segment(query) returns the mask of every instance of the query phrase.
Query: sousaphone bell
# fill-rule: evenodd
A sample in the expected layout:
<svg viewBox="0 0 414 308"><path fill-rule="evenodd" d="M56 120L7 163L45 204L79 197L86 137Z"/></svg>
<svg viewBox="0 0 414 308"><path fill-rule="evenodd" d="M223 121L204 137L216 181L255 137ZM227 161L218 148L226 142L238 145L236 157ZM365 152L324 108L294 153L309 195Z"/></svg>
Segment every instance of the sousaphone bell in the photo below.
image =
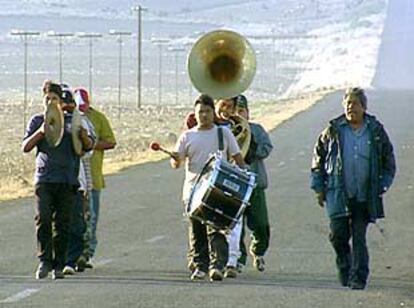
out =
<svg viewBox="0 0 414 308"><path fill-rule="evenodd" d="M242 93L248 88L253 80L256 70L256 60L255 53L250 43L242 36L234 31L226 30L215 30L204 35L196 41L189 54L188 59L188 68L189 76L195 88L201 93L205 93L215 99L233 97Z"/></svg>

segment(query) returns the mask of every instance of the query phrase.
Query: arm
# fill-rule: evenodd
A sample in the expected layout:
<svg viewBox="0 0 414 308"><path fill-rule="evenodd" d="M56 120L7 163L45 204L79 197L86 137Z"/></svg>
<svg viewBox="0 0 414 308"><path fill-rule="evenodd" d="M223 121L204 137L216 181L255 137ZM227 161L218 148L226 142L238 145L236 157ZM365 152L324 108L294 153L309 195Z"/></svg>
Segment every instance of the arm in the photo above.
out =
<svg viewBox="0 0 414 308"><path fill-rule="evenodd" d="M240 152L232 156L232 157L236 163L240 168L245 169L247 165L246 165L244 160Z"/></svg>
<svg viewBox="0 0 414 308"><path fill-rule="evenodd" d="M98 150L105 150L114 149L116 145L116 142L109 142L102 140L101 140L97 142L94 148Z"/></svg>
<svg viewBox="0 0 414 308"><path fill-rule="evenodd" d="M173 169L176 169L180 168L181 165L183 161L184 160L180 159L179 154L178 152L172 152L172 156L170 160L170 164Z"/></svg>
<svg viewBox="0 0 414 308"><path fill-rule="evenodd" d="M260 159L264 159L268 157L273 149L273 146L270 139L269 135L264 129L261 125L258 125L259 131L258 138L254 138L256 143L257 143L256 156Z"/></svg>
<svg viewBox="0 0 414 308"><path fill-rule="evenodd" d="M318 195L318 201L325 199L324 198L326 175L325 168L324 168L327 151L328 133L328 129L326 129L319 136L314 148L313 153L311 171L311 187Z"/></svg>
<svg viewBox="0 0 414 308"><path fill-rule="evenodd" d="M85 128L81 127L79 131L79 136L82 143L82 146L84 151L88 151L92 149L93 147L93 139L90 135L89 137L87 130Z"/></svg>
<svg viewBox="0 0 414 308"><path fill-rule="evenodd" d="M22 150L25 154L26 153L30 152L44 137L44 122L42 117L38 116L33 116L29 122L22 144Z"/></svg>
<svg viewBox="0 0 414 308"><path fill-rule="evenodd" d="M27 153L33 150L33 149L37 144L40 141L44 138L44 125L42 124L34 133L25 139L23 140L22 147L22 151L25 153Z"/></svg>
<svg viewBox="0 0 414 308"><path fill-rule="evenodd" d="M382 126L381 133L382 152L380 158L381 162L381 166L380 175L381 175L380 182L382 192L386 192L392 184L396 171L396 165L395 158L393 150L393 146L384 128Z"/></svg>
<svg viewBox="0 0 414 308"><path fill-rule="evenodd" d="M170 160L170 164L173 169L177 169L181 167L182 163L185 161L186 153L186 149L187 137L186 139L187 133L183 132L178 139L173 151L171 152L172 156Z"/></svg>
<svg viewBox="0 0 414 308"><path fill-rule="evenodd" d="M106 116L102 116L101 119L102 125L101 123L101 128L100 133L98 133L99 138L95 145L95 149L100 150L105 150L114 149L116 145L116 139L108 119L107 120Z"/></svg>

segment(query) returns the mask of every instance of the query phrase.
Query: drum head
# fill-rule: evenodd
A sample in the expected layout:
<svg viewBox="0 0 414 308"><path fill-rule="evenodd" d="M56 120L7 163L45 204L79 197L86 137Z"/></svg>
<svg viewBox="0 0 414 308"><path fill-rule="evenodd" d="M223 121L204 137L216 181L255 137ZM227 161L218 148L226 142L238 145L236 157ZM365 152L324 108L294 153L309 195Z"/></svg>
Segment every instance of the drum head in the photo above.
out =
<svg viewBox="0 0 414 308"><path fill-rule="evenodd" d="M50 146L57 147L60 143L62 139L64 130L64 117L63 112L60 105L56 103L49 103L46 108L45 117L45 123L44 127L45 133L45 137L47 141Z"/></svg>
<svg viewBox="0 0 414 308"><path fill-rule="evenodd" d="M80 113L77 109L74 109L72 116L71 134L72 136L73 145L75 152L78 156L82 154L82 147L83 149L82 143L79 137L79 133L80 129L82 126L82 121Z"/></svg>

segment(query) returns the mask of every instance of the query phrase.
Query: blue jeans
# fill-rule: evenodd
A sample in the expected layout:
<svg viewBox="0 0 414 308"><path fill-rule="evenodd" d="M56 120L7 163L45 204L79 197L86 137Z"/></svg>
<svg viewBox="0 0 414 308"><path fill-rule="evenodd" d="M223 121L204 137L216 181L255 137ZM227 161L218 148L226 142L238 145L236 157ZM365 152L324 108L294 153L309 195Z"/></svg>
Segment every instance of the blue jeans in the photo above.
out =
<svg viewBox="0 0 414 308"><path fill-rule="evenodd" d="M95 253L95 252L98 242L96 234L97 227L99 215L100 205L100 197L101 191L99 190L92 190L92 194L90 200L91 230L91 235L89 245L89 256L92 257Z"/></svg>
<svg viewBox="0 0 414 308"><path fill-rule="evenodd" d="M88 202L81 191L78 191L76 197L76 201L72 211L72 217L69 236L69 244L67 261L67 265L74 267L76 262L83 252L84 246L84 233L86 229L86 226L84 218L84 202Z"/></svg>

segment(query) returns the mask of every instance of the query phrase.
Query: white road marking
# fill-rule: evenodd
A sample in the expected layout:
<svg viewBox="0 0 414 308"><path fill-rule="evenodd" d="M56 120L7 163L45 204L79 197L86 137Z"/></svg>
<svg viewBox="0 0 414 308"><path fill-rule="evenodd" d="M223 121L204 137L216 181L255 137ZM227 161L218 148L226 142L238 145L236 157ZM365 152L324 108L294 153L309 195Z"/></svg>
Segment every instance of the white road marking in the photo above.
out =
<svg viewBox="0 0 414 308"><path fill-rule="evenodd" d="M0 301L0 303L12 303L17 302L30 296L35 293L36 293L41 289L26 289L22 291L5 299Z"/></svg>
<svg viewBox="0 0 414 308"><path fill-rule="evenodd" d="M158 241L166 237L163 235L159 235L161 236L156 236L152 238L145 241L147 243L153 243Z"/></svg>

